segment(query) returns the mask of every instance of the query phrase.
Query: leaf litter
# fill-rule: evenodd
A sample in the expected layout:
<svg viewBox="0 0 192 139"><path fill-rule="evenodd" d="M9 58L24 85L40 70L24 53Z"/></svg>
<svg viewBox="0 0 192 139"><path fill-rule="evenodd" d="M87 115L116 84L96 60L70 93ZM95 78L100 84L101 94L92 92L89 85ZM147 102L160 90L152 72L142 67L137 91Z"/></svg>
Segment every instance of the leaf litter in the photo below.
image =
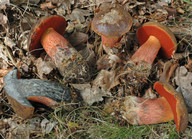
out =
<svg viewBox="0 0 192 139"><path fill-rule="evenodd" d="M0 11L0 68L6 72L14 65L17 64L21 70L23 78L34 78L49 79L60 82L61 78L60 76L55 76L58 72L54 65L45 54L41 57L37 58L31 56L27 49L28 35L32 26L36 23L41 16L58 14L65 17L68 22L68 25L65 36L68 36L69 42L80 50L82 54L89 61L90 65L94 66L96 72L91 83L83 84L69 84L72 88L73 93L79 90L85 104L97 106L101 104L103 105L114 94L123 91L120 81L116 78L116 74L113 68L119 65L125 59L129 59L128 55L132 55L139 46L132 34L134 34L139 26L148 21L158 21L168 26L176 36L178 44L178 52L190 53L192 44L191 35L191 16L190 5L188 4L177 1L162 1L158 2L150 1L135 1L119 0L118 3L123 5L126 10L131 14L134 19L132 28L130 32L124 36L120 43L118 48L113 50L112 56L106 55L99 56L95 46L99 46L101 39L91 31L90 24L95 13L98 8L107 6L112 6L116 5L116 1L112 0L88 0L90 1L82 0L73 1L68 0L64 1L56 0L47 1L43 2L38 0L34 1L18 1L0 0ZM37 108L36 115L31 119L21 121L13 111L11 107L3 93L3 81L1 82L0 121L0 136L7 138L14 138L18 137L23 138L33 138L42 137L51 132L56 130L58 123L47 116L50 113L45 109L41 110ZM172 79L171 82L182 93L190 94L191 80L189 75L191 74L191 60L185 56L178 59L175 59L179 64L174 76L170 77ZM149 86L146 94L149 94L145 97L157 97L156 94L152 94ZM154 65L152 76L159 72L158 65ZM152 83L148 83L151 85L159 77L149 77ZM70 125L80 125L73 121L69 121ZM10 49L9 53L5 48ZM16 63L11 60L11 56ZM79 104L75 107L78 108ZM120 55L115 54L120 53Z"/></svg>

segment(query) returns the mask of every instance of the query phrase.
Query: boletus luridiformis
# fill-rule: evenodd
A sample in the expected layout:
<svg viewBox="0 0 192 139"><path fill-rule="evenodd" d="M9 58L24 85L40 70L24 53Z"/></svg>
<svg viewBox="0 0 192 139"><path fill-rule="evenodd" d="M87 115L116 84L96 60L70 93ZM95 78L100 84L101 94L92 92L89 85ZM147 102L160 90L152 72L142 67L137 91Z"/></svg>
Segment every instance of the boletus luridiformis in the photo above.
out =
<svg viewBox="0 0 192 139"><path fill-rule="evenodd" d="M40 19L35 25L32 29L30 35L28 42L28 48L29 52L33 55L38 56L41 51L38 50L43 47L47 54L51 57L59 71L63 77L64 80L68 82L78 83L82 83L90 80L90 68L87 63L85 59L83 57L62 35L64 34L67 24L65 18L60 16L53 15L51 16L47 16Z"/></svg>
<svg viewBox="0 0 192 139"><path fill-rule="evenodd" d="M159 23L155 22L148 22L138 29L137 34L137 38L140 44L143 44L139 48L134 54L124 67L124 72L121 71L120 75L119 75L121 80L122 79L125 84L126 88L126 95L130 95L133 91L137 95L146 83L150 74L152 65L159 51L160 51L160 55L164 58L171 58L175 51L177 46L177 43L173 33L166 27L163 25Z"/></svg>
<svg viewBox="0 0 192 139"><path fill-rule="evenodd" d="M38 79L18 79L17 74L17 68L14 68L14 69L4 76L4 88L8 99L11 105L16 113L23 118L29 118L33 115L34 111L34 107L31 105L30 101L38 102L43 104L49 107L53 107L54 106L59 102L63 101L68 102L70 102L72 98L69 88L66 87L58 83L51 81L42 80Z"/></svg>

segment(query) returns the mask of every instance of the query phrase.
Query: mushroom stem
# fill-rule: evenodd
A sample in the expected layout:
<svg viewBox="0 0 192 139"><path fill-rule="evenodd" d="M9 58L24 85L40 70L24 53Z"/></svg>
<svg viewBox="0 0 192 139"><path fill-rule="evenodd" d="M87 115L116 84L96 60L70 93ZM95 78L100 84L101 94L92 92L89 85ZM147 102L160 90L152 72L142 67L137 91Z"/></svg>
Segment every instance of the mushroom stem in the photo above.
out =
<svg viewBox="0 0 192 139"><path fill-rule="evenodd" d="M61 35L52 28L48 28L43 34L41 38L41 43L47 54L48 54L52 59L54 55L55 55L57 47L54 46L56 46L63 47L61 48L68 49L68 44L69 44L67 40Z"/></svg>
<svg viewBox="0 0 192 139"><path fill-rule="evenodd" d="M122 37L113 38L109 38L104 36L102 36L101 40L102 38L102 44L111 48L112 48L116 45L115 44L119 42Z"/></svg>
<svg viewBox="0 0 192 139"><path fill-rule="evenodd" d="M157 55L159 50L161 47L160 41L154 36L151 35L148 39L134 54L131 59L135 61L144 61L150 64L152 64Z"/></svg>
<svg viewBox="0 0 192 139"><path fill-rule="evenodd" d="M138 125L147 124L155 124L160 123L167 122L174 119L173 113L171 108L169 104L165 98L163 97L158 98L154 99L148 99L132 96L128 96L130 97L126 97L124 102L125 112L121 115L131 124L140 124Z"/></svg>

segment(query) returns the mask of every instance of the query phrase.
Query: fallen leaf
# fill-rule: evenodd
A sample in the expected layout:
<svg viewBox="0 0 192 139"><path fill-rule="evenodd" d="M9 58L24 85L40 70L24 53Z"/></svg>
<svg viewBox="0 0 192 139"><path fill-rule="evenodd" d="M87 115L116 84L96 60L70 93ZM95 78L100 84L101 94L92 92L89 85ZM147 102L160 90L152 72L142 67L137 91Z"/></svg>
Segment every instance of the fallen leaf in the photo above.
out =
<svg viewBox="0 0 192 139"><path fill-rule="evenodd" d="M95 102L103 101L103 96L111 96L111 93L107 91L105 91L96 86L90 86L92 85L88 83L86 84L72 84L72 85L75 89L79 90L82 97L85 103L91 105Z"/></svg>
<svg viewBox="0 0 192 139"><path fill-rule="evenodd" d="M144 95L143 98L150 99L158 98L157 97L157 96L153 91L151 86L150 88L146 90Z"/></svg>
<svg viewBox="0 0 192 139"><path fill-rule="evenodd" d="M9 63L9 61L7 57L5 50L4 52L4 47L1 43L0 46L0 58L2 58L4 62L5 61L7 63Z"/></svg>
<svg viewBox="0 0 192 139"><path fill-rule="evenodd" d="M28 3L27 2L31 4L37 4L41 1L39 0L11 0L11 4L12 3L16 5L20 5L24 3Z"/></svg>
<svg viewBox="0 0 192 139"><path fill-rule="evenodd" d="M5 10L6 8L6 4L9 5L10 5L10 0L0 0L0 9L1 9ZM1 20L0 19L0 21L1 21Z"/></svg>
<svg viewBox="0 0 192 139"><path fill-rule="evenodd" d="M100 58L98 59L96 65L97 63L97 69L99 70L103 69L107 70L116 66L117 63L121 63L122 61L121 60L117 55L113 54L111 54L105 55L107 54L104 55Z"/></svg>
<svg viewBox="0 0 192 139"><path fill-rule="evenodd" d="M190 71L192 71L192 58L190 54L187 59L187 64L184 66Z"/></svg>
<svg viewBox="0 0 192 139"><path fill-rule="evenodd" d="M169 81L175 70L178 66L178 63L171 60L169 61L168 61L164 64L163 73L160 75L160 79L158 80L165 82L169 82Z"/></svg>
<svg viewBox="0 0 192 139"><path fill-rule="evenodd" d="M53 61L49 60L48 61L44 60L40 57L41 58L36 59L34 63L36 66L37 67L37 71L41 79L43 79L43 75L45 74L46 75L50 73L53 69L56 69L55 64L54 65Z"/></svg>
<svg viewBox="0 0 192 139"><path fill-rule="evenodd" d="M71 33L74 31L75 27L74 23L70 22L69 22L66 29L66 32L70 34Z"/></svg>
<svg viewBox="0 0 192 139"><path fill-rule="evenodd" d="M40 8L43 10L48 9L46 8L50 9L54 9L56 6L53 5L51 1L50 1L40 4Z"/></svg>
<svg viewBox="0 0 192 139"><path fill-rule="evenodd" d="M68 40L71 44L71 45L77 49L78 50L80 50L85 47L86 45L83 43L86 43L88 40L88 35L84 33L80 32L74 32L73 34L69 36ZM82 46L84 45L84 47Z"/></svg>
<svg viewBox="0 0 192 139"><path fill-rule="evenodd" d="M89 10L85 10L76 8L76 9L73 10L71 14L67 15L66 14L66 19L72 21L76 21L80 24L85 22L85 16L87 16L91 15L90 11Z"/></svg>
<svg viewBox="0 0 192 139"><path fill-rule="evenodd" d="M15 48L16 44L13 40L8 37L5 37L4 44L5 42L5 45L9 46L12 50L14 46Z"/></svg>
<svg viewBox="0 0 192 139"><path fill-rule="evenodd" d="M168 6L168 3L164 1L160 1L159 0L158 5L163 7L164 6Z"/></svg>
<svg viewBox="0 0 192 139"><path fill-rule="evenodd" d="M178 9L177 7L177 12L181 14L184 14L186 12L184 10L179 7Z"/></svg>
<svg viewBox="0 0 192 139"><path fill-rule="evenodd" d="M0 77L4 77L8 72L12 70L12 68L7 68L9 69L0 69Z"/></svg>
<svg viewBox="0 0 192 139"><path fill-rule="evenodd" d="M27 123L23 122L22 124L22 122L18 122L18 119L8 118L10 119L6 119L6 123L9 128L8 129L8 130L10 134L11 138L19 138L28 139L30 138L30 134L34 132L32 131L34 131L37 130L35 131L40 130L37 127L37 123L35 126L35 124L31 122Z"/></svg>
<svg viewBox="0 0 192 139"><path fill-rule="evenodd" d="M102 88L107 91L108 91L112 88L118 85L119 83L120 85L120 83L117 77L116 78L116 74L114 70L109 71L105 70L101 70L99 74L98 74L96 78L93 82L94 85Z"/></svg>
<svg viewBox="0 0 192 139"><path fill-rule="evenodd" d="M6 16L1 13L0 14L0 24L3 25L7 24L8 19L7 16ZM1 6L1 2L0 4Z"/></svg>
<svg viewBox="0 0 192 139"><path fill-rule="evenodd" d="M56 121L49 121L48 119L44 118L41 122L41 124L42 132L47 134L50 133L57 123Z"/></svg>
<svg viewBox="0 0 192 139"><path fill-rule="evenodd" d="M18 44L20 47L21 48L25 50L26 51L28 51L28 43L27 45L28 41L28 36L27 35L29 34L29 30L22 32L19 37L18 40Z"/></svg>
<svg viewBox="0 0 192 139"><path fill-rule="evenodd" d="M83 49L79 51L79 52L87 62L89 66L90 65L92 67L96 66L95 65L95 60L96 62L95 55L94 51L90 48L89 49L89 45L88 45Z"/></svg>
<svg viewBox="0 0 192 139"><path fill-rule="evenodd" d="M188 112L192 112L192 90L191 92L192 88L192 72L188 72L188 70L183 66L179 67L176 70L176 75L174 79L175 79L176 84L179 88L176 89L180 92L181 92L184 98L185 102L187 106Z"/></svg>
<svg viewBox="0 0 192 139"><path fill-rule="evenodd" d="M168 18L170 19L177 16L177 12L175 8L166 7L165 9L167 10L168 14Z"/></svg>

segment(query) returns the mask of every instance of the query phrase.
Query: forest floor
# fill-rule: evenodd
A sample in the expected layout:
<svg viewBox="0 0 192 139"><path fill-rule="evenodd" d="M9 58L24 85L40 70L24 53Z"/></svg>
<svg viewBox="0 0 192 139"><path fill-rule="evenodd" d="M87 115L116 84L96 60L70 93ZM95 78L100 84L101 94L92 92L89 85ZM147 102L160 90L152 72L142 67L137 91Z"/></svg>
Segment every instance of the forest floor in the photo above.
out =
<svg viewBox="0 0 192 139"><path fill-rule="evenodd" d="M111 85L111 82L107 83L108 87L108 91L103 91L98 84L100 90L90 87L101 71L96 69L99 64L98 60L106 53L102 50L101 37L91 30L91 21L99 8L115 7L116 5L120 5L133 17L133 24L129 32L124 35L114 50L119 57L126 63L134 53L138 49L140 45L137 40L136 35L137 29L147 22L158 22L166 26L172 31L176 38L177 42L177 49L175 55L170 59L165 59L158 55L152 67L152 71L147 83L142 92L146 92L153 89L153 85L159 78L164 66L167 61L173 61L178 63L177 68L186 67L188 73L192 72L192 59L191 55L192 49L192 2L188 0L134 0L130 1L126 0L9 0L0 0L0 90L0 138L6 139L49 138L55 138L59 139L66 138L117 138L121 139L130 138L178 138L192 138L192 115L189 113L189 120L187 128L184 133L178 135L175 124L173 120L165 123L150 125L131 125L116 113L111 114L105 113L106 105L115 97L121 97L121 93L117 94L122 91L123 83L118 81ZM59 15L65 17L68 25L64 35L67 40L75 47L80 46L89 50L89 54L94 56L93 61L89 61L91 66L95 69L92 74L92 81L82 84L73 84L62 81L62 77L54 64L44 52L40 57L34 57L28 50L28 41L30 32L32 28L40 18L49 15ZM70 88L73 95L73 101L70 103L61 103L52 109L48 108L41 104L32 103L35 107L34 115L29 119L23 119L16 114L7 98L4 88L3 76L14 67L17 67L21 74L21 78L28 79L32 78L59 82ZM169 82L175 89L179 86L175 83L175 79L179 75L174 71ZM108 76L112 76L112 69L110 68L105 71L102 78L108 78L106 73L110 73ZM82 95L86 93L88 99L79 99L77 94ZM192 80L186 79L186 85L189 81L192 86ZM156 97L160 96L156 93L152 93ZM113 59L113 64L117 62ZM115 76L112 80L116 81ZM136 96L142 96L142 93L138 95Z"/></svg>

